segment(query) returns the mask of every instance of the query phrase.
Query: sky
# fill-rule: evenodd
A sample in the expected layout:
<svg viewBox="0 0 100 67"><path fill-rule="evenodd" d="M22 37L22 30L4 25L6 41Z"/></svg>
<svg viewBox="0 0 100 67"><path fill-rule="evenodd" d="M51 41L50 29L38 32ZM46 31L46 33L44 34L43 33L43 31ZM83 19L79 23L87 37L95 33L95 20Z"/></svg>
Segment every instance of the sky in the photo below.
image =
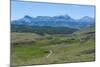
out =
<svg viewBox="0 0 100 67"><path fill-rule="evenodd" d="M50 17L55 16L64 15L68 15L73 18L75 19L79 19L85 16L94 17L95 17L95 6L91 5L81 5L67 4L61 4L47 3L32 2L23 2L19 1L21 2L17 1L12 1L11 4L11 20L16 20L21 18L25 16L26 15L28 15L32 17L41 16L52 16Z"/></svg>

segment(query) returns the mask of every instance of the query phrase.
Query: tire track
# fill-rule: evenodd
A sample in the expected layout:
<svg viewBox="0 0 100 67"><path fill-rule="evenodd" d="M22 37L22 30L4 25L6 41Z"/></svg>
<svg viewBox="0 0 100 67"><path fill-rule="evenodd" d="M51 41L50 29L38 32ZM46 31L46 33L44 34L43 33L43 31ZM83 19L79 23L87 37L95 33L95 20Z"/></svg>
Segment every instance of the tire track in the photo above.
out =
<svg viewBox="0 0 100 67"><path fill-rule="evenodd" d="M52 50L49 50L49 54L45 57L47 58L54 53L53 52Z"/></svg>

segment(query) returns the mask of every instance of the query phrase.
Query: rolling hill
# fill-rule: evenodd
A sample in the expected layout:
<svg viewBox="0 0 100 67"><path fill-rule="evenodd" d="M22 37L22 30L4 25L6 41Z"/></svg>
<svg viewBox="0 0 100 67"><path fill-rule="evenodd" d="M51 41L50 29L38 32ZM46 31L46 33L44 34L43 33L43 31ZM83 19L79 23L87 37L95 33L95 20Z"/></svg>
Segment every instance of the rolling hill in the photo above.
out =
<svg viewBox="0 0 100 67"><path fill-rule="evenodd" d="M75 32L71 34L67 34L61 35L62 34L54 35L45 35L43 36L32 33L24 33L12 32L12 38L13 36L12 40L13 38L11 45L12 43L11 58L11 65L13 66L30 65L46 64L50 64L65 63L80 62L84 62L95 61L95 28L93 27L87 27L89 28L82 29ZM19 43L19 39L21 39L22 42L20 42Z"/></svg>

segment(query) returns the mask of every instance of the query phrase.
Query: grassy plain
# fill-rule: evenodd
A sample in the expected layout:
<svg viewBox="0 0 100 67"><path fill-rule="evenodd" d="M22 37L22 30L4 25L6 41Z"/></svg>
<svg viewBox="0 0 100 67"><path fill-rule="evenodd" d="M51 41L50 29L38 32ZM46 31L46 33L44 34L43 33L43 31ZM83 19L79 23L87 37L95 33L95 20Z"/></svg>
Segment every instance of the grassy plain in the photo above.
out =
<svg viewBox="0 0 100 67"><path fill-rule="evenodd" d="M44 64L48 64L65 63L79 62L83 62L94 61L95 59L95 37L94 32L95 34L94 28L89 28L91 29L85 29L80 31L74 32L75 33L68 35L66 34L62 35L64 34L50 35L40 35L33 33L22 33L12 32L11 35L11 64L12 66L27 65L33 65Z"/></svg>

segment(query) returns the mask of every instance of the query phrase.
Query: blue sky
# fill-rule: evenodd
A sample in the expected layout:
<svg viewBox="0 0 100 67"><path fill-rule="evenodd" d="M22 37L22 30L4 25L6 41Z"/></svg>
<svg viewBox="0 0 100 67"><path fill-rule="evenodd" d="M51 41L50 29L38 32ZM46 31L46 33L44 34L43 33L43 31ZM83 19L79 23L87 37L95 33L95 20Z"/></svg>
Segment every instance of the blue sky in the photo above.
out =
<svg viewBox="0 0 100 67"><path fill-rule="evenodd" d="M79 19L85 16L94 17L95 15L94 16L95 12L95 6L89 6L91 5L86 6L85 4L85 6L81 5L74 5L70 4L72 5L65 4L67 5L63 4L57 4L43 3L30 2L26 2L12 1L11 4L11 20L16 20L21 18L25 16L26 15L28 15L32 17L41 16L51 16L64 15L68 15L73 18L75 19Z"/></svg>

